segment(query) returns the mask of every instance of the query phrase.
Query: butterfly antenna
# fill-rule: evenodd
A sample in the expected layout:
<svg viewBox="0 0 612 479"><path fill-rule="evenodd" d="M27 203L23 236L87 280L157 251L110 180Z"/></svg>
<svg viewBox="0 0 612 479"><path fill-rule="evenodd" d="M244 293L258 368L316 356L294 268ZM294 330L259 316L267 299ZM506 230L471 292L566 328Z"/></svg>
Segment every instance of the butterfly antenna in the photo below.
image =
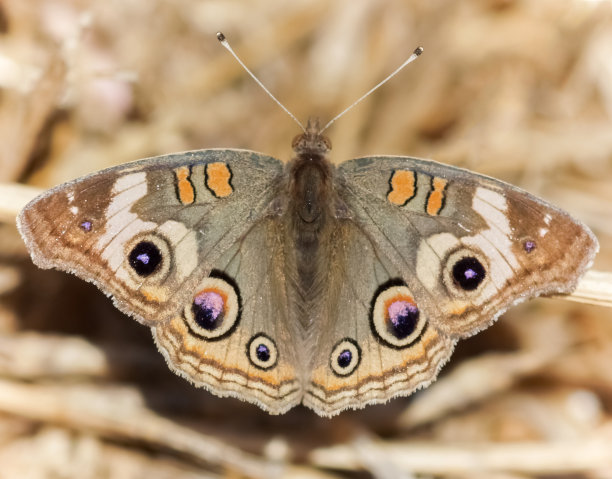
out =
<svg viewBox="0 0 612 479"><path fill-rule="evenodd" d="M299 125L302 130L306 133L306 129L296 117L273 95L242 61L237 55L229 44L225 36L221 31L216 34L218 40L222 46L226 48L236 60L242 67L251 77L268 95L272 99Z"/></svg>
<svg viewBox="0 0 612 479"><path fill-rule="evenodd" d="M320 132L322 133L331 126L334 122L345 114L366 98L368 96L392 78L402 70L406 66L410 63L417 59L424 51L423 47L419 46L414 51L411 56L394 71L384 79L377 84L358 99L337 115L324 126Z"/></svg>

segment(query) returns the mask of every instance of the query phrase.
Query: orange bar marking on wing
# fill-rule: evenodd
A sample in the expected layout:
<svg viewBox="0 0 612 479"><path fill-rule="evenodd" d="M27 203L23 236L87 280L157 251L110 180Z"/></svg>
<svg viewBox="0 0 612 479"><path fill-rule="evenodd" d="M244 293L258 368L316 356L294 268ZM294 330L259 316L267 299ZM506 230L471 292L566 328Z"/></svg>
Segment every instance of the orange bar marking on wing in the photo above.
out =
<svg viewBox="0 0 612 479"><path fill-rule="evenodd" d="M395 170L390 180L390 186L391 188L387 196L389 202L395 205L402 206L415 196L416 192L416 177L414 171L399 170Z"/></svg>
<svg viewBox="0 0 612 479"><path fill-rule="evenodd" d="M233 193L233 188L230 182L232 174L227 164L219 162L208 164L206 168L206 186L216 197L221 198L227 197Z"/></svg>
<svg viewBox="0 0 612 479"><path fill-rule="evenodd" d="M177 180L177 195L180 202L185 205L192 204L195 200L195 191L190 179L191 172L189 167L183 166L176 169L175 172Z"/></svg>
<svg viewBox="0 0 612 479"><path fill-rule="evenodd" d="M445 189L447 185L447 180L437 177L432 178L432 190L427 198L426 211L428 214L434 216L439 214L444 205L445 193Z"/></svg>

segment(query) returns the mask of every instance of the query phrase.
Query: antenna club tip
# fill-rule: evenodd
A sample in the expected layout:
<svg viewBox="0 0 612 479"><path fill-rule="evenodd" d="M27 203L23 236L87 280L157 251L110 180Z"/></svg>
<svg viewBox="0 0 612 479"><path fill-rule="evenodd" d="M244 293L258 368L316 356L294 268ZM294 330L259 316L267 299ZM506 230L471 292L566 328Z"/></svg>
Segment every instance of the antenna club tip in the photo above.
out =
<svg viewBox="0 0 612 479"><path fill-rule="evenodd" d="M420 56L423 53L424 49L422 46L418 46L414 51L414 53L416 56Z"/></svg>
<svg viewBox="0 0 612 479"><path fill-rule="evenodd" d="M224 42L226 39L225 35L221 32L217 32L216 35L218 41L220 42Z"/></svg>

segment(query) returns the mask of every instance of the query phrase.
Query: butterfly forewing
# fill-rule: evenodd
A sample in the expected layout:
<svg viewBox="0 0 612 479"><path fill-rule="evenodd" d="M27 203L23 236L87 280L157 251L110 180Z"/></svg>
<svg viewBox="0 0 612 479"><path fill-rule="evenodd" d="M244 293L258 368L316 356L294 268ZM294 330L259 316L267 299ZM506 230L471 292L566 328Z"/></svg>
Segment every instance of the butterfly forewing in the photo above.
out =
<svg viewBox="0 0 612 479"><path fill-rule="evenodd" d="M402 265L402 277L414 294L421 309L425 310L436 328L454 337L467 336L487 326L505 309L517 301L543 294L571 292L598 250L597 241L589 229L559 209L511 185L467 171L429 161L397 157L372 157L345 162L339 169L344 199L354 213L355 222L374 240L376 248Z"/></svg>
<svg viewBox="0 0 612 479"><path fill-rule="evenodd" d="M44 268L52 267L71 272L84 279L93 282L114 299L119 309L150 325L166 321L177 313L218 258L247 232L269 206L276 194L275 188L282 173L282 164L273 158L243 150L204 150L152 158L102 171L52 189L29 203L19 215L18 224L35 263Z"/></svg>

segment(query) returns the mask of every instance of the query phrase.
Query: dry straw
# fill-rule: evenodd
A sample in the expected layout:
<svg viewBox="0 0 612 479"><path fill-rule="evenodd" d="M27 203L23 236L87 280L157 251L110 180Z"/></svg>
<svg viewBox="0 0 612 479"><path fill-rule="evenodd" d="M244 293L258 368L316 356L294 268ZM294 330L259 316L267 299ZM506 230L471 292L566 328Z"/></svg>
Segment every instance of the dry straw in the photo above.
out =
<svg viewBox="0 0 612 479"><path fill-rule="evenodd" d="M276 418L235 399L219 399L172 375L153 346L148 329L122 316L98 290L68 275L34 268L14 227L15 214L43 188L124 162L170 152L213 147L249 148L289 160L291 139L300 130L265 96L214 38L219 29L231 37L234 49L276 97L302 121L314 114L326 122L392 71L419 44L427 53L330 127L332 162L376 154L412 155L460 166L516 184L572 213L594 229L602 246L595 263L601 271L612 268L612 164L612 7L611 2L483 0L475 2L316 0L285 2L257 0L223 2L140 0L101 3L91 0L0 1L0 420L0 477L122 478L183 479L228 477L303 478L464 478L609 477L612 446L612 334L610 309L592 305L612 305L611 273L589 270L567 301L535 300L510 309L496 325L461 343L435 384L413 396L323 421L302 407Z"/></svg>

